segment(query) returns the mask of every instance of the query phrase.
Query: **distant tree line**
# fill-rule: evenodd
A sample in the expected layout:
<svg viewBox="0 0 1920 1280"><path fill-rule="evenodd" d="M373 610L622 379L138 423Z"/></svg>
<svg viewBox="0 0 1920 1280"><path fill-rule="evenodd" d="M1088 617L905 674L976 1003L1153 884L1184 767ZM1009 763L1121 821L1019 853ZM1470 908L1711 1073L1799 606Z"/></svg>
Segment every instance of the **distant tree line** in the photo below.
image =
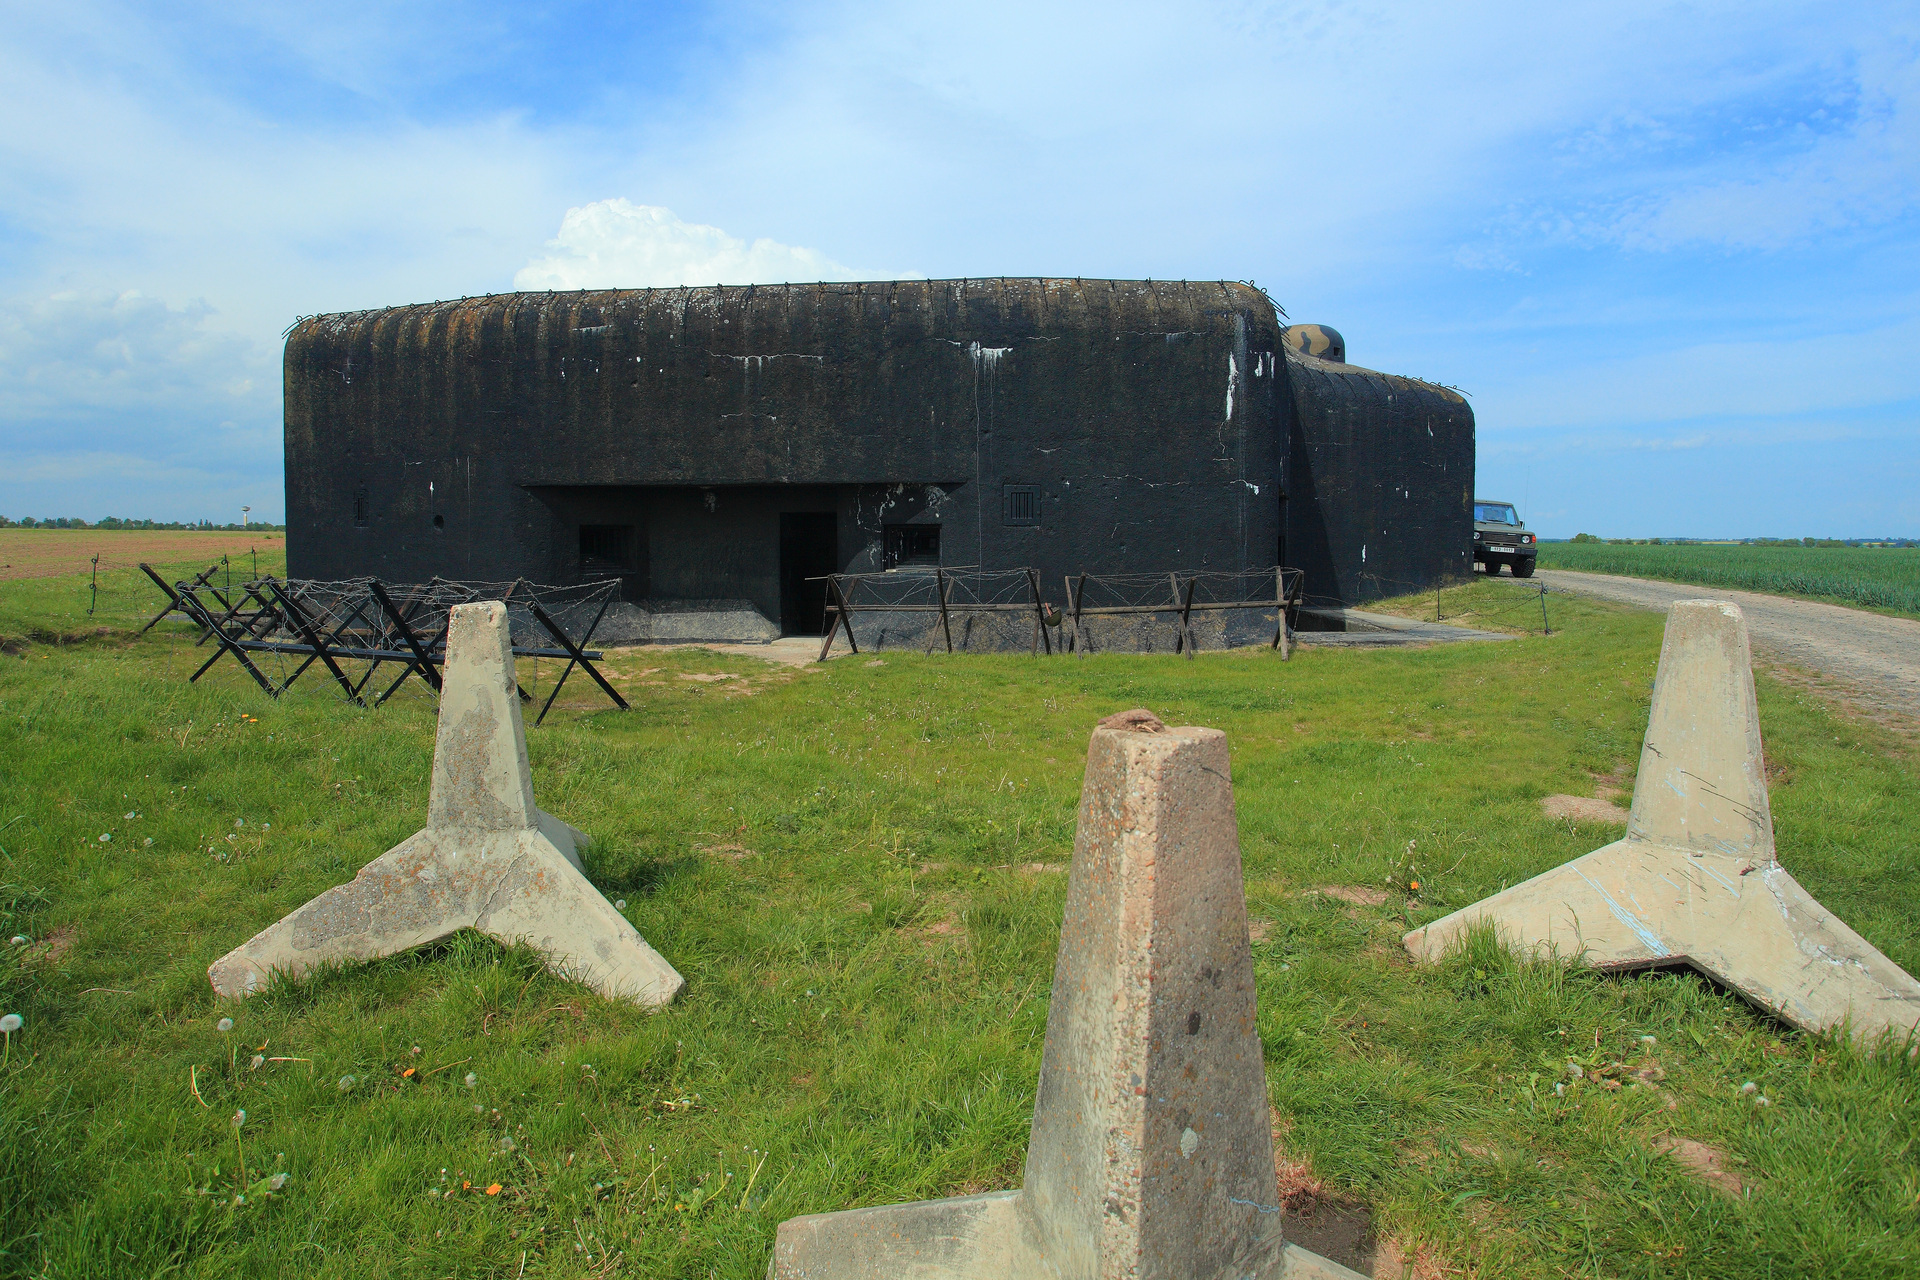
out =
<svg viewBox="0 0 1920 1280"><path fill-rule="evenodd" d="M92 523L80 518L43 518L23 517L17 520L0 515L0 528L83 529L112 530L187 530L210 531L284 531L285 525L259 521L244 524L232 523L221 524L205 520L194 522L162 521L109 517Z"/></svg>
<svg viewBox="0 0 1920 1280"><path fill-rule="evenodd" d="M1830 548L1867 546L1909 548L1920 546L1920 542L1910 538L1864 538L1840 539L1805 537L1780 539L1763 537L1737 540L1737 545L1772 547L1807 547ZM1569 540L1574 543L1621 545L1704 545L1708 540L1680 538L1614 538L1604 539L1588 533L1579 533Z"/></svg>

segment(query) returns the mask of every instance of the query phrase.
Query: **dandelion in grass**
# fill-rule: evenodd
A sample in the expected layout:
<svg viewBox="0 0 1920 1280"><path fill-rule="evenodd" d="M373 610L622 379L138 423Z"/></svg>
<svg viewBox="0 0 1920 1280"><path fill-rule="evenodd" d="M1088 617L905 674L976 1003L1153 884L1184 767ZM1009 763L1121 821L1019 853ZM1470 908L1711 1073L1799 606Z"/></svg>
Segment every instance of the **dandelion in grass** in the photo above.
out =
<svg viewBox="0 0 1920 1280"><path fill-rule="evenodd" d="M29 939L23 935L14 935L11 939L11 945L16 946L23 946L28 945Z"/></svg>
<svg viewBox="0 0 1920 1280"><path fill-rule="evenodd" d="M4 1066L10 1059L11 1035L22 1028L23 1022L22 1016L13 1012L0 1017L0 1036L4 1036L5 1049L0 1051L0 1066Z"/></svg>
<svg viewBox="0 0 1920 1280"><path fill-rule="evenodd" d="M1652 1035L1642 1035L1639 1039L1640 1044L1649 1049L1655 1046L1657 1038Z"/></svg>
<svg viewBox="0 0 1920 1280"><path fill-rule="evenodd" d="M249 1070L252 1071L257 1070L264 1064L265 1060L264 1056L260 1054L255 1054L251 1060Z"/></svg>
<svg viewBox="0 0 1920 1280"><path fill-rule="evenodd" d="M221 1017L216 1024L216 1030L223 1033L232 1031L234 1026L233 1020L229 1017Z"/></svg>
<svg viewBox="0 0 1920 1280"><path fill-rule="evenodd" d="M468 1072L464 1078L464 1085L469 1089L473 1089L477 1084L477 1075L473 1072Z"/></svg>
<svg viewBox="0 0 1920 1280"><path fill-rule="evenodd" d="M627 905L624 899L620 899L615 902L615 908L619 911L624 911Z"/></svg>
<svg viewBox="0 0 1920 1280"><path fill-rule="evenodd" d="M268 1184L268 1190L275 1192L280 1191L290 1179L290 1174L281 1172L273 1175Z"/></svg>
<svg viewBox="0 0 1920 1280"><path fill-rule="evenodd" d="M1764 1108L1770 1106L1770 1101L1763 1093L1754 1099L1755 1107Z"/></svg>
<svg viewBox="0 0 1920 1280"><path fill-rule="evenodd" d="M238 1109L229 1120L236 1134L236 1146L238 1154L240 1183L244 1187L247 1182L243 1143L241 1133L247 1119L247 1115L245 1109Z"/></svg>
<svg viewBox="0 0 1920 1280"><path fill-rule="evenodd" d="M337 1087L340 1092L345 1093L353 1089L356 1083L356 1078L351 1075L343 1075L338 1082Z"/></svg>
<svg viewBox="0 0 1920 1280"><path fill-rule="evenodd" d="M110 832L106 833L102 833L98 838L98 842L105 843L111 842L112 838L112 834Z"/></svg>
<svg viewBox="0 0 1920 1280"><path fill-rule="evenodd" d="M1752 1095L1757 1092L1757 1085L1751 1081L1747 1081L1740 1086L1740 1092L1744 1095Z"/></svg>

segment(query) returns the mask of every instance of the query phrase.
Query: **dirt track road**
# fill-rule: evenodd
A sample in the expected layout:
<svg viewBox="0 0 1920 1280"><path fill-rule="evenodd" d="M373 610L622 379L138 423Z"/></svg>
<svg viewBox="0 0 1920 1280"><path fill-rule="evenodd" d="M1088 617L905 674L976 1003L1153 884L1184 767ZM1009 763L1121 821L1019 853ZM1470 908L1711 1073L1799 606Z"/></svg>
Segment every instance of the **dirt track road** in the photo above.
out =
<svg viewBox="0 0 1920 1280"><path fill-rule="evenodd" d="M1754 648L1761 655L1818 673L1832 681L1868 709L1879 707L1920 720L1920 621L1891 617L1837 606L1751 592L1563 570L1540 569L1536 576L1554 588L1663 611L1677 599L1730 599L1744 610Z"/></svg>

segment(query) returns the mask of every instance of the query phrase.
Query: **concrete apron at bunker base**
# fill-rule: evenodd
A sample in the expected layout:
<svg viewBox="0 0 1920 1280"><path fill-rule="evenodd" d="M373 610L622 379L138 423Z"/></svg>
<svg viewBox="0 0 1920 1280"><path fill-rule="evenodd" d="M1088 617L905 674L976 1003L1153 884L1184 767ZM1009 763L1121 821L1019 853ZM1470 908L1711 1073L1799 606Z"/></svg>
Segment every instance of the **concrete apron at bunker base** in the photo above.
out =
<svg viewBox="0 0 1920 1280"><path fill-rule="evenodd" d="M1886 1031L1905 1035L1920 1025L1920 984L1824 908L1787 873L1776 857L1746 624L1738 606L1724 601L1677 601L1669 612L1626 836L1620 840L1405 935L1404 943L1416 960L1435 961L1477 922L1490 921L1506 942L1533 953L1580 955L1598 967L1621 969L1687 964L1738 990L1751 1001L1803 1030L1825 1030L1846 1022L1863 1041Z"/></svg>
<svg viewBox="0 0 1920 1280"><path fill-rule="evenodd" d="M776 1280L1120 1280L1134 1276L1224 1280L1355 1277L1357 1273L1284 1243L1261 1049L1256 1033L1254 979L1225 735L1209 728L1168 728L1144 711L1106 719L1092 734L1023 1187L1015 1191L798 1217L780 1225L768 1274Z"/></svg>
<svg viewBox="0 0 1920 1280"><path fill-rule="evenodd" d="M448 636L426 827L365 867L352 882L326 891L211 965L208 975L217 993L230 997L250 996L278 972L295 977L316 966L362 961L407 950L471 927L510 944L523 941L545 954L549 968L609 996L652 1007L667 1004L684 988L684 980L583 876L577 848L588 843L583 834L535 806L504 603L484 602L453 607Z"/></svg>

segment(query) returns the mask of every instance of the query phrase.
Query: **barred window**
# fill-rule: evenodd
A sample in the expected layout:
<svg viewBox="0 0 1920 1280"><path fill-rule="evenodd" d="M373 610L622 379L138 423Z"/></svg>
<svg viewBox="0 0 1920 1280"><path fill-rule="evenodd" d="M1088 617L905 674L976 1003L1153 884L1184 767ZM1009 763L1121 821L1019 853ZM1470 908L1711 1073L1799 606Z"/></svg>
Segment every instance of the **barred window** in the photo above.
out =
<svg viewBox="0 0 1920 1280"><path fill-rule="evenodd" d="M1020 485L1010 484L1003 487L1003 523L1010 526L1038 526L1041 522L1041 490L1039 485Z"/></svg>

